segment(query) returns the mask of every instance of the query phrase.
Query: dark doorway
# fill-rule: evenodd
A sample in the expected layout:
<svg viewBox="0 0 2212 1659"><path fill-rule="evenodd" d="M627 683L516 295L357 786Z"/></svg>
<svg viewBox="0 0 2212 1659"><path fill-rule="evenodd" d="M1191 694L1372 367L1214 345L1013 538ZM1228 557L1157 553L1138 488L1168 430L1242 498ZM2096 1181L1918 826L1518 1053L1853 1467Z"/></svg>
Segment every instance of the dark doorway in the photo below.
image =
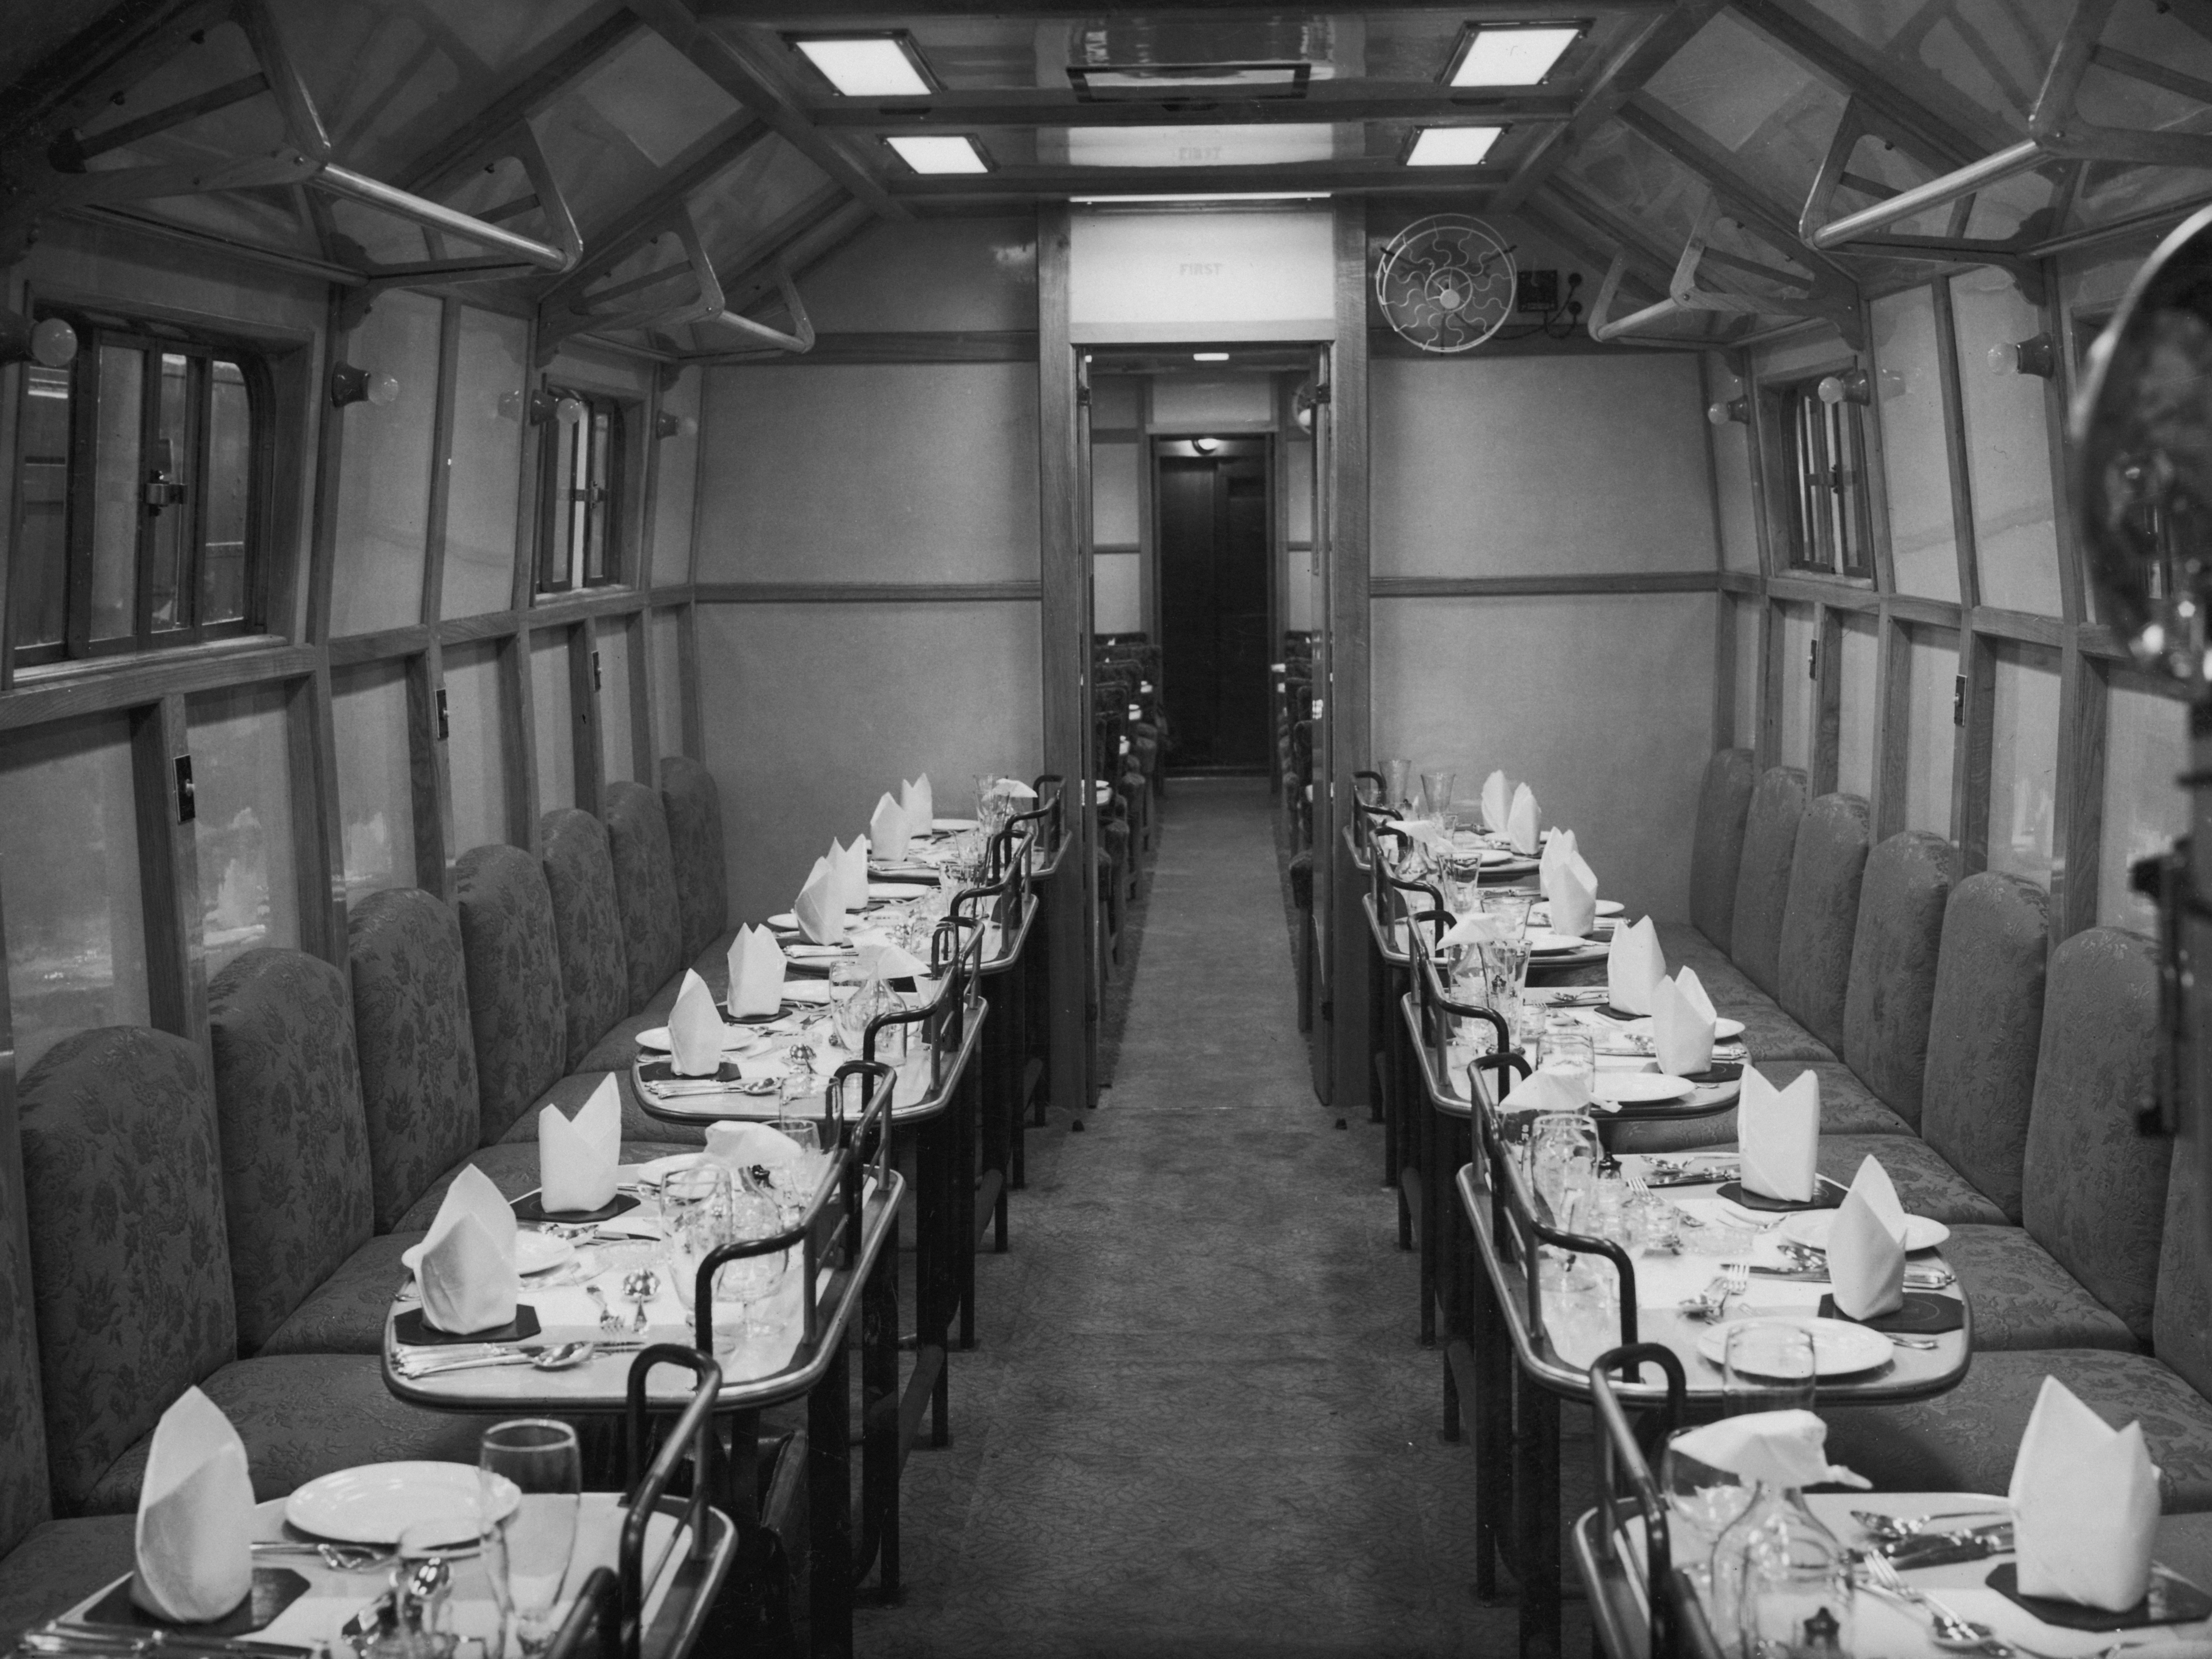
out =
<svg viewBox="0 0 2212 1659"><path fill-rule="evenodd" d="M1269 646L1269 439L1162 439L1156 443L1159 616L1162 633L1164 694L1174 744L1170 770L1266 774L1268 762L1267 707Z"/></svg>

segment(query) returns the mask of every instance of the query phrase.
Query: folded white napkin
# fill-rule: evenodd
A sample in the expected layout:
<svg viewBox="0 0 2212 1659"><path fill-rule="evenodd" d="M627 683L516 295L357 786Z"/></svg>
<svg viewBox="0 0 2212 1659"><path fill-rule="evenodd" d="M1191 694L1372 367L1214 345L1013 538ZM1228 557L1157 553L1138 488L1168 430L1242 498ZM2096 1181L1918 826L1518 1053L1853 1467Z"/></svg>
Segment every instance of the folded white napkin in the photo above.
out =
<svg viewBox="0 0 2212 1659"><path fill-rule="evenodd" d="M1864 1320L1894 1312L1904 1305L1905 1218L1889 1176L1874 1154L1865 1156L1828 1235L1827 1261L1837 1309L1850 1318Z"/></svg>
<svg viewBox="0 0 2212 1659"><path fill-rule="evenodd" d="M712 1076L719 1068L728 1030L706 983L696 971L687 969L668 1020L672 1070L680 1076Z"/></svg>
<svg viewBox="0 0 2212 1659"><path fill-rule="evenodd" d="M1033 787L1016 777L1006 776L994 780L988 792L992 795L1018 800L1036 799L1036 793Z"/></svg>
<svg viewBox="0 0 2212 1659"><path fill-rule="evenodd" d="M1438 950L1457 945L1485 945L1504 942L1505 935L1503 927L1492 917L1477 909L1462 915L1438 942Z"/></svg>
<svg viewBox="0 0 2212 1659"><path fill-rule="evenodd" d="M1828 1462L1825 1452L1826 1423L1808 1410L1790 1410L1731 1416L1680 1434L1669 1443L1669 1449L1707 1465L1735 1474L1741 1482L1788 1490L1830 1482L1866 1489L1871 1483L1850 1470Z"/></svg>
<svg viewBox="0 0 2212 1659"><path fill-rule="evenodd" d="M1536 801L1529 787L1524 782L1516 786L1507 815L1505 832L1514 849L1523 856L1534 856L1540 849L1540 823Z"/></svg>
<svg viewBox="0 0 2212 1659"><path fill-rule="evenodd" d="M402 1262L414 1272L420 1288L426 1324L444 1332L462 1335L507 1325L515 1319L519 1282L515 1267L516 1223L514 1212L489 1176L473 1165L465 1167L449 1187L424 1241L402 1253Z"/></svg>
<svg viewBox="0 0 2212 1659"><path fill-rule="evenodd" d="M565 1115L556 1105L545 1105L539 1115L541 1205L549 1214L574 1213L598 1210L611 1201L617 1190L621 1133L620 1096L616 1075L607 1073L573 1120ZM702 982L699 992L713 1014L712 1003ZM713 1063L719 1065L719 1038ZM689 975L685 992L697 977Z"/></svg>
<svg viewBox="0 0 2212 1659"><path fill-rule="evenodd" d="M1554 830L1540 859L1540 883L1548 907L1549 926L1553 932L1581 938L1588 936L1595 925L1598 878L1579 854L1572 831Z"/></svg>
<svg viewBox="0 0 2212 1659"><path fill-rule="evenodd" d="M1743 1073L1738 1108L1741 1181L1747 1191L1775 1200L1796 1202L1811 1200L1815 1193L1820 1114L1818 1074L1805 1071L1780 1091L1747 1065Z"/></svg>
<svg viewBox="0 0 2212 1659"><path fill-rule="evenodd" d="M2047 1596L2118 1612L2133 1607L2147 1593L2154 1535L2160 1516L2159 1471L2150 1462L2139 1421L2116 1431L2054 1377L2045 1376L2017 1454L2008 1493L2014 1515L2019 1589L2023 1595Z"/></svg>
<svg viewBox="0 0 2212 1659"><path fill-rule="evenodd" d="M829 945L841 943L845 936L845 907L842 902L839 878L827 858L817 858L792 908L804 937L816 945Z"/></svg>
<svg viewBox="0 0 2212 1659"><path fill-rule="evenodd" d="M1498 1105L1498 1110L1547 1112L1579 1110L1590 1103L1590 1095L1562 1073L1540 1068L1518 1082Z"/></svg>
<svg viewBox="0 0 2212 1659"><path fill-rule="evenodd" d="M858 945L855 957L862 969L887 980L919 977L927 974L927 968L908 951L895 944L887 942Z"/></svg>
<svg viewBox="0 0 2212 1659"><path fill-rule="evenodd" d="M1491 772L1482 787L1480 799L1485 829L1493 834L1504 833L1512 796L1505 774L1500 769Z"/></svg>
<svg viewBox="0 0 2212 1659"><path fill-rule="evenodd" d="M729 949L729 1011L732 1018L754 1018L775 1015L781 1007L787 960L769 929L748 926L740 927Z"/></svg>
<svg viewBox="0 0 2212 1659"><path fill-rule="evenodd" d="M887 793L881 796L869 823L869 837L872 856L880 864L905 858L909 831L902 807Z"/></svg>
<svg viewBox="0 0 2212 1659"><path fill-rule="evenodd" d="M1614 1009L1633 1015L1646 1015L1654 1012L1654 997L1667 969L1654 922L1647 915L1632 927L1616 927L1612 933L1607 956L1607 1000Z"/></svg>
<svg viewBox="0 0 2212 1659"><path fill-rule="evenodd" d="M130 1591L133 1603L160 1619L196 1623L214 1621L232 1612L252 1592L252 1537L254 1502L246 1449L224 1413L198 1387L190 1387L162 1414L152 1436L136 1520L136 1572Z"/></svg>
<svg viewBox="0 0 2212 1659"><path fill-rule="evenodd" d="M808 1154L796 1141L766 1124L753 1122L724 1122L709 1125L705 1131L706 1156L735 1171L757 1165L778 1171L799 1167L808 1160Z"/></svg>
<svg viewBox="0 0 2212 1659"><path fill-rule="evenodd" d="M849 913L865 909L868 902L866 864L868 849L863 838L857 836L849 847L834 841L828 857L840 906Z"/></svg>
<svg viewBox="0 0 2212 1659"><path fill-rule="evenodd" d="M928 836L933 823L933 799L931 783L927 774L924 772L917 779L902 783L901 802L910 835L918 837Z"/></svg>
<svg viewBox="0 0 2212 1659"><path fill-rule="evenodd" d="M1717 1031L1717 1018L1713 1006L1694 971L1686 966L1671 978L1662 977L1651 996L1656 1056L1661 1072L1676 1077L1693 1076L1711 1068Z"/></svg>

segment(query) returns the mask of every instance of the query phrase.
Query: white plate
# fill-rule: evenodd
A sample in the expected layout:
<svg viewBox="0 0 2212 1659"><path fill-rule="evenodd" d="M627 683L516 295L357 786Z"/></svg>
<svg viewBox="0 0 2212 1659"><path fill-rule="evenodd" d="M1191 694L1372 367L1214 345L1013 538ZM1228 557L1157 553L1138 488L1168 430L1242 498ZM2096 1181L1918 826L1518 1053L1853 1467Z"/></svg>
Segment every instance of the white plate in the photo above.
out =
<svg viewBox="0 0 2212 1659"><path fill-rule="evenodd" d="M1799 1212L1789 1216L1778 1230L1782 1238L1824 1251L1838 1213L1834 1209ZM1951 1236L1948 1225L1936 1219L1910 1214L1906 1218L1906 1250L1917 1251L1934 1248Z"/></svg>
<svg viewBox="0 0 2212 1659"><path fill-rule="evenodd" d="M850 944L824 945L808 943L793 943L783 947L786 957L794 961L820 961L853 956L854 951Z"/></svg>
<svg viewBox="0 0 2212 1659"><path fill-rule="evenodd" d="M826 981L787 979L781 990L785 1001L801 1004L828 1005L832 1000L830 989Z"/></svg>
<svg viewBox="0 0 2212 1659"><path fill-rule="evenodd" d="M574 1259L574 1249L571 1241L547 1233L523 1228L516 1232L515 1263L518 1273L528 1275L548 1272Z"/></svg>
<svg viewBox="0 0 2212 1659"><path fill-rule="evenodd" d="M1592 1090L1598 1099L1616 1103L1650 1103L1684 1098L1694 1092L1695 1085L1686 1079L1662 1073L1601 1069L1595 1075Z"/></svg>
<svg viewBox="0 0 2212 1659"><path fill-rule="evenodd" d="M872 899L887 902L902 902L920 897L933 890L931 884L889 881L875 881L869 884L868 891Z"/></svg>
<svg viewBox="0 0 2212 1659"><path fill-rule="evenodd" d="M520 1492L509 1482L502 1482L486 1514L476 1467L445 1462L404 1461L343 1469L313 1480L295 1491L286 1501L285 1517L291 1524L318 1537L347 1542L393 1545L406 1528L422 1522L453 1521L456 1540L477 1536L481 1522L501 1519L520 1504Z"/></svg>
<svg viewBox="0 0 2212 1659"><path fill-rule="evenodd" d="M1823 1379L1853 1375L1877 1368L1889 1362L1895 1349L1887 1335L1865 1326L1833 1319L1805 1316L1782 1322L1799 1325L1813 1333L1817 1376ZM1698 1341L1698 1352L1717 1367L1723 1364L1728 1323L1707 1330Z"/></svg>
<svg viewBox="0 0 2212 1659"><path fill-rule="evenodd" d="M1532 927L1526 931L1525 939L1533 953L1540 955L1573 951L1601 947L1595 941L1570 934Z"/></svg>
<svg viewBox="0 0 2212 1659"><path fill-rule="evenodd" d="M960 831L972 830L979 827L978 821L971 817L939 817L933 819L933 830L939 831Z"/></svg>
<svg viewBox="0 0 2212 1659"><path fill-rule="evenodd" d="M726 1054L750 1054L762 1046L765 1040L749 1030L726 1031L722 1051ZM673 1047L666 1027L659 1027L641 1030L635 1038L640 1048L659 1053L669 1053Z"/></svg>
<svg viewBox="0 0 2212 1659"><path fill-rule="evenodd" d="M1654 1022L1650 1015L1627 1021L1614 1021L1605 1016L1598 1017L1607 1024L1600 1029L1609 1027L1632 1035L1649 1036L1654 1035ZM1716 1041L1729 1041L1741 1036L1746 1029L1742 1021L1717 1016L1715 1023Z"/></svg>

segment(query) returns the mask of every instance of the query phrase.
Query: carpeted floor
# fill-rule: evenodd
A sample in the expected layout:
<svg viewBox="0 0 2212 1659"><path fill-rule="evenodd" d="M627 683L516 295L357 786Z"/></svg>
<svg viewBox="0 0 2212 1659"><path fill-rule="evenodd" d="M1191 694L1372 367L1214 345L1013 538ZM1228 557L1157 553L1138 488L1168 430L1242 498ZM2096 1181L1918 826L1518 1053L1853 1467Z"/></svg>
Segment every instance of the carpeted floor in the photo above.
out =
<svg viewBox="0 0 2212 1659"><path fill-rule="evenodd" d="M866 1656L1490 1656L1513 1650L1514 1609L1479 1607L1469 1589L1474 1469L1468 1449L1438 1437L1439 1358L1416 1344L1416 1260L1396 1249L1395 1203L1378 1183L1379 1146L1363 1112L1346 1129L1313 1099L1299 1036L1264 784L1180 781L1170 796L1143 955L1115 1084L1077 1135L1064 1113L1030 1139L1030 1188L1014 1196L1012 1252L979 1262L980 1349L952 1356L953 1446L915 1452L902 1485L907 1591L900 1606L862 1609L858 1651ZM1571 1608L1565 1651L1587 1646L1587 1621Z"/></svg>

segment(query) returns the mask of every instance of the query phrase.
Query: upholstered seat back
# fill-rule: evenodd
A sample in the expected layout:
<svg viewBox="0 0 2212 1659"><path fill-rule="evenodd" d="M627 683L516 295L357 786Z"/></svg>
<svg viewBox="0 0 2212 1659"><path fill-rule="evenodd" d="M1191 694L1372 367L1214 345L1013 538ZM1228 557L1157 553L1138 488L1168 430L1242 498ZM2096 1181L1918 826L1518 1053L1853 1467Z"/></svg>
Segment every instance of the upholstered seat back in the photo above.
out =
<svg viewBox="0 0 2212 1659"><path fill-rule="evenodd" d="M2148 939L2117 928L2089 928L2067 940L2050 957L2039 1061L2024 1162L2023 1220L2030 1235L2094 1296L2143 1339L2150 1336L2172 1142L2138 1133L2137 1117L2151 1103L2160 1010L2155 948Z"/></svg>
<svg viewBox="0 0 2212 1659"><path fill-rule="evenodd" d="M2154 1348L2159 1359L2183 1376L2199 1394L2212 1399L2212 1292L2209 1292L2203 1261L2204 1194L2195 1145L2184 1141L2172 1161L2163 1224L2153 1326Z"/></svg>
<svg viewBox="0 0 2212 1659"><path fill-rule="evenodd" d="M565 1024L564 1069L574 1069L602 1036L630 1012L628 960L607 835L599 820L576 808L549 811L541 819L542 859L559 943Z"/></svg>
<svg viewBox="0 0 2212 1659"><path fill-rule="evenodd" d="M2022 1170L2044 1014L2049 900L2043 890L2015 876L1984 871L1959 883L1947 902L1931 1012L1919 1127L1922 1137L1955 1170L2017 1224L2022 1214Z"/></svg>
<svg viewBox="0 0 2212 1659"><path fill-rule="evenodd" d="M705 766L690 757L674 755L659 761L659 784L666 816L682 934L682 958L688 963L709 946L729 927L722 818L716 785Z"/></svg>
<svg viewBox="0 0 2212 1659"><path fill-rule="evenodd" d="M1916 1127L1920 1123L1930 1020L1945 915L1956 858L1947 839L1927 832L1907 830L1874 847L1865 860L1844 1008L1844 1056L1852 1069L1897 1114Z"/></svg>
<svg viewBox="0 0 2212 1659"><path fill-rule="evenodd" d="M629 1003L624 1014L641 1011L664 983L686 963L668 824L662 799L656 791L633 781L609 783L604 793L603 807L626 951Z"/></svg>
<svg viewBox="0 0 2212 1659"><path fill-rule="evenodd" d="M538 861L520 848L489 844L464 853L455 866L455 904L463 938L470 1024L476 1059L482 1144L494 1145L566 1071L567 1026L558 934L547 879Z"/></svg>
<svg viewBox="0 0 2212 1659"><path fill-rule="evenodd" d="M1813 1036L1839 1053L1844 1047L1844 1022L1863 872L1869 845L1868 803L1856 796L1831 793L1810 803L1800 824L1780 944L1776 999Z"/></svg>
<svg viewBox="0 0 2212 1659"><path fill-rule="evenodd" d="M1798 830L1804 812L1808 792L1806 775L1798 768L1771 768L1758 780L1746 817L1731 925L1730 952L1736 964L1758 988L1771 995L1776 994L1782 932Z"/></svg>
<svg viewBox="0 0 2212 1659"><path fill-rule="evenodd" d="M1705 938L1723 952L1730 950L1735 902L1747 814L1757 776L1752 750L1729 748L1716 752L1709 762L1701 787L1694 834L1690 881L1690 919Z"/></svg>
<svg viewBox="0 0 2212 1659"><path fill-rule="evenodd" d="M368 1138L354 1049L349 986L338 969L300 951L266 948L246 951L227 966L210 986L210 1022L234 1304L241 1353L252 1354L302 1301L373 1235L373 1202Z"/></svg>
<svg viewBox="0 0 2212 1659"><path fill-rule="evenodd" d="M0 1558L4 1558L28 1532L52 1516L46 1431L38 1368L36 1317L21 1161L14 1145L0 1145Z"/></svg>
<svg viewBox="0 0 2212 1659"><path fill-rule="evenodd" d="M476 1060L469 1015L465 964L459 922L437 897L416 888L374 892L353 906L349 919L349 951L356 1046L368 1133L375 1230L383 1233L441 1176L479 1146L482 1127Z"/></svg>
<svg viewBox="0 0 2212 1659"><path fill-rule="evenodd" d="M104 1472L146 1433L181 1392L235 1358L237 1341L216 1115L199 1050L185 1039L136 1027L106 1027L64 1038L19 1084L22 1146L48 1454L55 1504L65 1514L78 1513Z"/></svg>

